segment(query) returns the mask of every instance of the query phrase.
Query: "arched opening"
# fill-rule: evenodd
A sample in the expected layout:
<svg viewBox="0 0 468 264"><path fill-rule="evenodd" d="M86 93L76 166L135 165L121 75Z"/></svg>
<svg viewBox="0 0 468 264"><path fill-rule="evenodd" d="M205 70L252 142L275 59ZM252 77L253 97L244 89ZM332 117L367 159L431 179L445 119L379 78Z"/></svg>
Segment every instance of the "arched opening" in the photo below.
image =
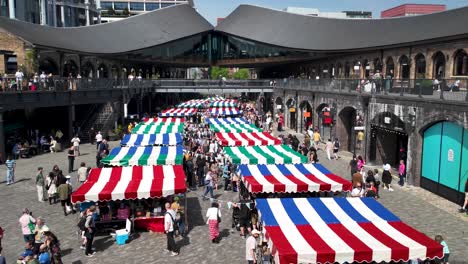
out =
<svg viewBox="0 0 468 264"><path fill-rule="evenodd" d="M456 123L447 121L443 121L430 124L422 133L423 141L421 163L421 187L427 189L456 203L462 203L464 196L464 184L468 176L468 162L466 162L468 155L468 130Z"/></svg>
<svg viewBox="0 0 468 264"><path fill-rule="evenodd" d="M103 63L98 66L98 73L97 71L98 76L96 77L101 78L109 78L109 75L107 66Z"/></svg>
<svg viewBox="0 0 468 264"><path fill-rule="evenodd" d="M76 63L72 60L67 60L64 62L63 69L63 77L67 77L71 75L71 76L76 77L78 73L78 67Z"/></svg>
<svg viewBox="0 0 468 264"><path fill-rule="evenodd" d="M350 66L349 62L346 62L345 65L344 76L345 78L349 78L350 76Z"/></svg>
<svg viewBox="0 0 468 264"><path fill-rule="evenodd" d="M343 65L340 63L338 63L336 67L336 75L334 76L337 76L339 78L343 78Z"/></svg>
<svg viewBox="0 0 468 264"><path fill-rule="evenodd" d="M122 77L120 77L120 72L118 66L116 65L112 65L111 68L111 74L114 79L118 79Z"/></svg>
<svg viewBox="0 0 468 264"><path fill-rule="evenodd" d="M355 152L355 148L354 139L355 139L354 132L354 128L356 125L356 108L348 106L344 108L339 112L337 122L336 130L336 134L341 144L341 150L345 150Z"/></svg>
<svg viewBox="0 0 468 264"><path fill-rule="evenodd" d="M380 59L379 58L375 58L373 62L374 66L374 73L378 73L376 72L381 73L382 71L382 63Z"/></svg>
<svg viewBox="0 0 468 264"><path fill-rule="evenodd" d="M59 75L59 72L57 64L51 59L49 58L45 58L39 62L39 74L42 74L43 71L46 75L50 74L55 75Z"/></svg>
<svg viewBox="0 0 468 264"><path fill-rule="evenodd" d="M292 98L291 98L287 100L286 105L288 109L287 110L288 114L289 112L288 124L287 124L290 129L297 130L297 120L296 111L297 113L296 104L296 100Z"/></svg>
<svg viewBox="0 0 468 264"><path fill-rule="evenodd" d="M408 142L408 135L406 131L406 125L399 117L392 113L388 112L383 112L376 115L371 122L371 137L369 149L369 161L375 164L383 164L388 163L394 167L398 166L400 158L406 161L406 153Z"/></svg>
<svg viewBox="0 0 468 264"><path fill-rule="evenodd" d="M365 78L369 78L370 74L370 70L371 70L369 61L366 58L363 62L362 66L363 68L364 76Z"/></svg>
<svg viewBox="0 0 468 264"><path fill-rule="evenodd" d="M441 79L445 77L445 67L446 61L445 56L442 52L438 51L440 52L435 53L433 57L433 78Z"/></svg>
<svg viewBox="0 0 468 264"><path fill-rule="evenodd" d="M467 76L468 74L468 58L467 53L463 50L457 50L454 56L453 75L456 76Z"/></svg>
<svg viewBox="0 0 468 264"><path fill-rule="evenodd" d="M408 57L406 55L402 55L399 60L400 70L400 79L409 79L410 77L410 65Z"/></svg>
<svg viewBox="0 0 468 264"><path fill-rule="evenodd" d="M127 69L126 67L122 67L121 72L122 73L121 78L123 79L127 79L129 74Z"/></svg>
<svg viewBox="0 0 468 264"><path fill-rule="evenodd" d="M331 108L328 104L324 103L322 103L316 108L316 112L318 117L316 125L316 127L319 131L323 139L327 138L331 138L331 129L332 121L331 112Z"/></svg>
<svg viewBox="0 0 468 264"><path fill-rule="evenodd" d="M391 76L393 79L394 75L394 62L392 57L388 57L386 61L386 73L385 71L386 76Z"/></svg>
<svg viewBox="0 0 468 264"><path fill-rule="evenodd" d="M308 101L302 101L299 106L301 115L300 131L304 131L308 129L313 124L312 113L312 107L309 103Z"/></svg>
<svg viewBox="0 0 468 264"><path fill-rule="evenodd" d="M415 56L415 78L418 79L422 79L426 78L426 60L424 55L420 53Z"/></svg>
<svg viewBox="0 0 468 264"><path fill-rule="evenodd" d="M95 71L94 67L92 63L88 61L88 62L85 63L82 68L82 77L87 78L92 78L94 77L94 73Z"/></svg>
<svg viewBox="0 0 468 264"><path fill-rule="evenodd" d="M361 68L361 62L359 61L354 61L353 64L353 77L356 78L360 78Z"/></svg>

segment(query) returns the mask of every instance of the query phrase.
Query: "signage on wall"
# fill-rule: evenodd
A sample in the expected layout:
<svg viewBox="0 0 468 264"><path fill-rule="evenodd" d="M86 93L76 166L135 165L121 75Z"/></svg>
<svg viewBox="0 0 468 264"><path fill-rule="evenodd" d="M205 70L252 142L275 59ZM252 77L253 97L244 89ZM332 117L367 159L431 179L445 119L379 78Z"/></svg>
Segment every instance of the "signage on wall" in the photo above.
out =
<svg viewBox="0 0 468 264"><path fill-rule="evenodd" d="M355 129L353 130L357 131L361 131L365 130L365 127L363 126L358 126L353 128Z"/></svg>
<svg viewBox="0 0 468 264"><path fill-rule="evenodd" d="M386 124L390 124L391 122L391 117L384 117L384 123Z"/></svg>
<svg viewBox="0 0 468 264"><path fill-rule="evenodd" d="M311 116L311 112L304 112L304 117L307 118Z"/></svg>
<svg viewBox="0 0 468 264"><path fill-rule="evenodd" d="M448 152L448 160L449 162L453 162L454 160L454 153L453 149L449 149Z"/></svg>
<svg viewBox="0 0 468 264"><path fill-rule="evenodd" d="M294 108L290 108L289 111L292 112L296 112L296 109Z"/></svg>
<svg viewBox="0 0 468 264"><path fill-rule="evenodd" d="M276 108L278 109L282 109L282 105L277 105Z"/></svg>

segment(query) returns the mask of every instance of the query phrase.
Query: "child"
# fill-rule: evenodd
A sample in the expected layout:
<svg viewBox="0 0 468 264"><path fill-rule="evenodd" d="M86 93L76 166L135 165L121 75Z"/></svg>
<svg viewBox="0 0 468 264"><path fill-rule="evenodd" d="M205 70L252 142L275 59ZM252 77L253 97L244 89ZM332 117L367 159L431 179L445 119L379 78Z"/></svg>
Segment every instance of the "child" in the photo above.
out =
<svg viewBox="0 0 468 264"><path fill-rule="evenodd" d="M443 251L444 255L443 256L442 261L441 263L445 264L449 264L449 258L450 252L448 246L441 235L436 235L435 240L435 241L439 243L443 246Z"/></svg>
<svg viewBox="0 0 468 264"><path fill-rule="evenodd" d="M267 246L268 245L264 245L262 249L262 263L265 264L271 264L271 255L270 251Z"/></svg>

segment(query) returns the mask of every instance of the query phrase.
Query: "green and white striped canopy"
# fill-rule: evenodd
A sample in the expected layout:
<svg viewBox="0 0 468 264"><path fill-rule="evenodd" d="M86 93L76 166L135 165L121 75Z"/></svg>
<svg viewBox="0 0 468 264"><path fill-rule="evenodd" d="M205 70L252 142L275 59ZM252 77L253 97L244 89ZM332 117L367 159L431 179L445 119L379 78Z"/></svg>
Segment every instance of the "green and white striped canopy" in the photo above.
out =
<svg viewBox="0 0 468 264"><path fill-rule="evenodd" d="M178 123L168 122L166 123L148 123L150 124L142 123L138 124L132 131L132 134L147 134L168 133L182 133L183 131L183 123Z"/></svg>
<svg viewBox="0 0 468 264"><path fill-rule="evenodd" d="M287 164L306 163L308 158L295 151L286 145L270 145L268 146L259 146L237 147L225 147L224 150L225 154L228 155L231 161L236 164Z"/></svg>
<svg viewBox="0 0 468 264"><path fill-rule="evenodd" d="M100 161L104 164L114 166L133 166L172 165L183 164L183 146L157 147L149 147L117 147L112 149L108 156Z"/></svg>
<svg viewBox="0 0 468 264"><path fill-rule="evenodd" d="M256 132L261 132L262 130L254 125L252 124L227 124L211 123L210 128L215 132L219 132L228 133L232 132L233 133L237 133Z"/></svg>

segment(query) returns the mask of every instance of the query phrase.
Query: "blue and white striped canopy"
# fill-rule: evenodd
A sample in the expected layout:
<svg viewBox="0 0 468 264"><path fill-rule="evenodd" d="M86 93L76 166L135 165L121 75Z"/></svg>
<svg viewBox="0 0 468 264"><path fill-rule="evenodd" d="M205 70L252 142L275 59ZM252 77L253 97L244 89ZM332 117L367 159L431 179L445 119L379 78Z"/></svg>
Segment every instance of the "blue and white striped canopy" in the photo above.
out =
<svg viewBox="0 0 468 264"><path fill-rule="evenodd" d="M182 134L178 133L162 133L160 134L129 134L125 135L121 142L121 146L143 146L164 145L171 145L169 146L180 145L183 141Z"/></svg>
<svg viewBox="0 0 468 264"><path fill-rule="evenodd" d="M231 124L249 124L249 122L244 118L207 118L205 123L212 124L228 125Z"/></svg>

